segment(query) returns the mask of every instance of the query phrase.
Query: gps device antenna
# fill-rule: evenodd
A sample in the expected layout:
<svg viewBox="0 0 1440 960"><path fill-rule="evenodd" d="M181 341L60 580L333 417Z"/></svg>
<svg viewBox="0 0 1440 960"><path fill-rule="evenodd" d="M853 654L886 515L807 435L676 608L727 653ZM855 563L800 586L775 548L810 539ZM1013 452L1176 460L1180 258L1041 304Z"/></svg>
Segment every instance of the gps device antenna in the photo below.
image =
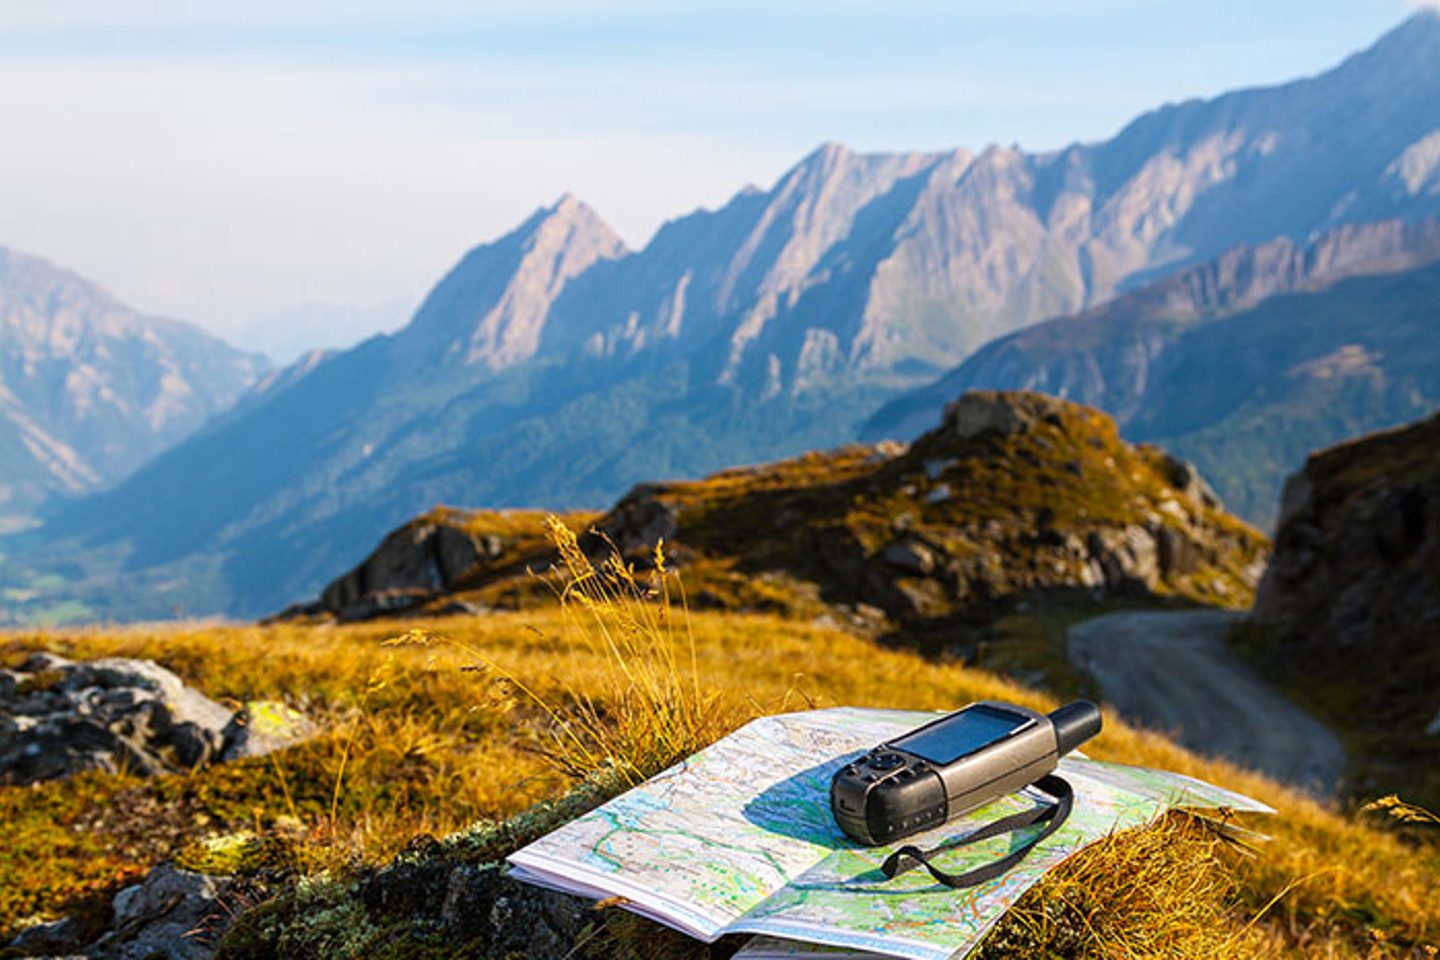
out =
<svg viewBox="0 0 1440 960"><path fill-rule="evenodd" d="M1102 721L1100 712L1088 701L1076 701L1059 708L1048 715L1053 726L1060 756L1068 753L1095 736L1100 732Z"/></svg>

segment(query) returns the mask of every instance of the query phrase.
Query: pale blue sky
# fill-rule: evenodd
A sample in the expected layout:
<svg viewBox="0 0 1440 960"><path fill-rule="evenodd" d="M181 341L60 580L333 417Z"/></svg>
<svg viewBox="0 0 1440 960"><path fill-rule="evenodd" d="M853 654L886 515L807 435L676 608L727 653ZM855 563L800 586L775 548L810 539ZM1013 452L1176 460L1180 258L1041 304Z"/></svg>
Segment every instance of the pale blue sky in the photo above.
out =
<svg viewBox="0 0 1440 960"><path fill-rule="evenodd" d="M588 202L633 245L641 245L664 219L722 201L749 182L765 186L820 142L833 139L864 150L982 148L993 141L1041 150L1108 136L1138 113L1167 102L1315 73L1368 44L1415 8L1402 0L1216 1L1030 0L919 3L595 2L576 0L298 3L257 0L230 10L179 0L0 0L0 244L42 254L94 277L140 308L186 317L228 334L300 301L414 302L467 247L497 235L568 189Z"/></svg>

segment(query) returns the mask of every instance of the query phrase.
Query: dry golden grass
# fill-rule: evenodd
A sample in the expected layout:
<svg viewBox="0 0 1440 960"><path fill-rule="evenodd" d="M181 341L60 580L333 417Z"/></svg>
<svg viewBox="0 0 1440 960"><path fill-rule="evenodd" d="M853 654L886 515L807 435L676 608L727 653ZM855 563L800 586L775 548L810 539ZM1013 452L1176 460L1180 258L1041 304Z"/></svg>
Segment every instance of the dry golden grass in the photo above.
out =
<svg viewBox="0 0 1440 960"><path fill-rule="evenodd" d="M413 623L412 644L384 645L399 632L393 625L244 627L211 624L10 634L0 639L0 660L42 648L77 657L132 656L155 658L216 698L283 697L331 724L327 736L281 755L153 782L95 786L90 810L59 809L49 820L38 801L63 797L70 784L0 789L0 815L24 812L27 835L42 842L83 821L101 837L118 828L103 815L121 786L160 803L185 801L192 826L173 829L187 839L244 825L266 829L298 820L310 840L305 869L331 868L351 858L373 861L390 855L419 832L443 833L484 817L502 817L564 788L573 776L606 764L640 778L762 712L839 704L946 710L976 699L1004 699L1045 710L1055 701L984 673L876 646L837 630L759 615L685 613L667 602L662 557L657 580L641 582L624 569L596 568L572 551L560 590L565 601L551 610ZM1276 838L1251 860L1174 817L1148 832L1117 836L1075 858L1027 897L998 935L1026 955L1117 957L1323 956L1328 957L1432 956L1440 934L1440 857L1433 846L1417 845L1228 764L1206 760L1107 716L1105 731L1088 749L1096 757L1172 769L1211 780L1270 802L1281 814L1258 825ZM85 872L82 855L36 843L0 862L0 889L25 884L32 873ZM66 906L66 892L0 904L0 935L26 913L52 914Z"/></svg>

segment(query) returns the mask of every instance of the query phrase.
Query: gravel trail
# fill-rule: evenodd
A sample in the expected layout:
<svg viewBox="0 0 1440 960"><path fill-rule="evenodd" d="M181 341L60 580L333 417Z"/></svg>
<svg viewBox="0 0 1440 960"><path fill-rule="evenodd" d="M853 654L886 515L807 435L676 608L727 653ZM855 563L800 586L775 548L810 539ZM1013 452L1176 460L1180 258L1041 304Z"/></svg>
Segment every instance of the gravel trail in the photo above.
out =
<svg viewBox="0 0 1440 960"><path fill-rule="evenodd" d="M1068 633L1068 653L1072 664L1096 678L1108 703L1130 722L1173 735L1179 743L1197 752L1224 757L1316 794L1328 797L1336 791L1346 762L1340 742L1327 728L1280 695L1252 668L1234 655L1224 642L1225 631L1240 615L1227 610L1143 611L1107 615L1078 624Z"/></svg>

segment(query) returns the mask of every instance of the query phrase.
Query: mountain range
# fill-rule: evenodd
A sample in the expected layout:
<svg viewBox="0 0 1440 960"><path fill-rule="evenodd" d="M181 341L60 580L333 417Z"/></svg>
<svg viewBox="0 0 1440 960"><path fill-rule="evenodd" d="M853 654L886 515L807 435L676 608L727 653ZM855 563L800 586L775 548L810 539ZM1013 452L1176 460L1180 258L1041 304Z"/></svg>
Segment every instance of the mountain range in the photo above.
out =
<svg viewBox="0 0 1440 960"><path fill-rule="evenodd" d="M1297 244L1344 225L1440 214L1440 15L1424 11L1329 72L1287 84L1168 106L1138 118L1110 140L1036 155L1014 148L868 155L826 144L765 190L747 188L718 210L694 213L666 224L642 250L632 251L585 205L569 195L499 239L473 249L440 281L405 328L291 371L109 491L51 512L39 543L51 551L109 552L120 566L104 575L86 574L97 591L124 584L139 616L172 606L144 607L145 583L161 582L206 600L191 612L260 613L310 593L366 552L382 533L438 502L501 506L597 506L647 477L687 476L852 440L881 404L944 373L988 341L1050 316L1080 312L1167 273L1282 236Z"/></svg>
<svg viewBox="0 0 1440 960"><path fill-rule="evenodd" d="M235 349L188 323L141 315L90 281L39 258L0 248L0 521L19 526L48 496L88 494L121 480L158 453L187 436L212 415L231 406L267 369L263 357Z"/></svg>
<svg viewBox="0 0 1440 960"><path fill-rule="evenodd" d="M1337 228L1303 245L1287 238L1233 250L1213 261L1187 268L1078 315L1055 318L995 340L939 380L886 404L861 431L864 437L908 439L927 429L953 397L972 389L1033 389L1098 407L1114 415L1129 439L1155 443L1199 464L1230 508L1264 526L1274 520L1282 483L1312 449L1327 447L1350 437L1414 420L1440 406L1440 220L1394 221Z"/></svg>

